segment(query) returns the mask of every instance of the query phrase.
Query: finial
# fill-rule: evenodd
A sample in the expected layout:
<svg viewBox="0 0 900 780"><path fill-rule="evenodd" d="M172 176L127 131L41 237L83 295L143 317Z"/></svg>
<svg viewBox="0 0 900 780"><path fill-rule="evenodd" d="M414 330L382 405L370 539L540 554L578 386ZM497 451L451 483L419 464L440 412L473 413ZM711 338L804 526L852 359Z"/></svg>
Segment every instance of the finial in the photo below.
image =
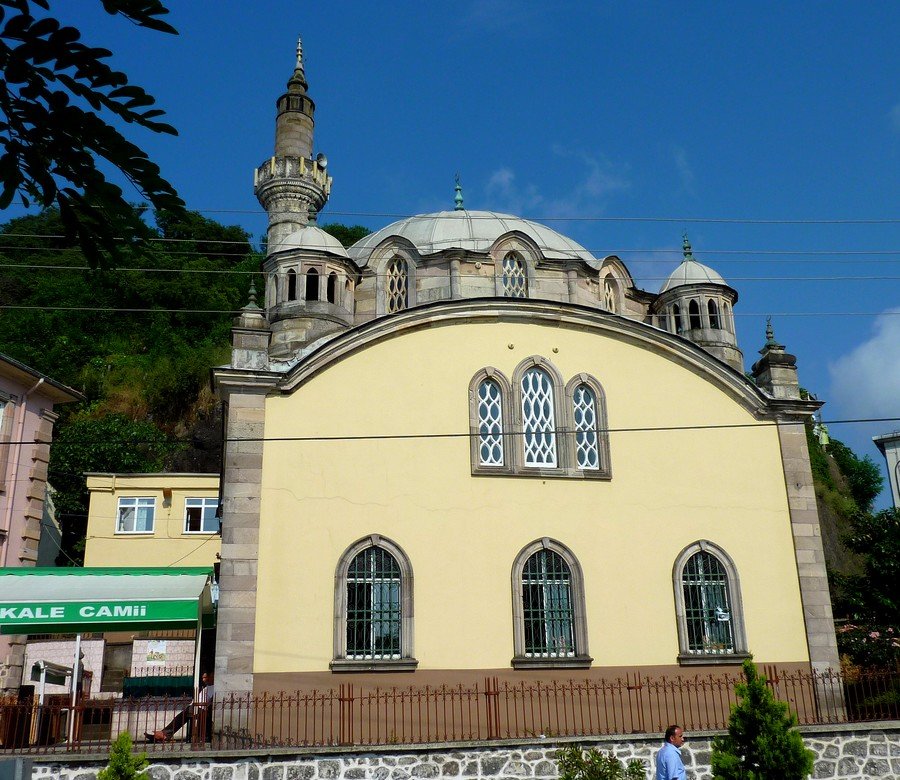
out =
<svg viewBox="0 0 900 780"><path fill-rule="evenodd" d="M296 51L296 60L294 72L288 82L288 87L289 91L296 91L299 89L305 92L307 85L304 69L303 58L302 38L298 36Z"/></svg>
<svg viewBox="0 0 900 780"><path fill-rule="evenodd" d="M694 260L692 253L692 248L688 237L687 230L683 234L683 254L685 260Z"/></svg>
<svg viewBox="0 0 900 780"><path fill-rule="evenodd" d="M303 71L303 60L302 37L298 36L296 51L296 63L295 68Z"/></svg>
<svg viewBox="0 0 900 780"><path fill-rule="evenodd" d="M455 178L455 210L464 210L464 204L459 174L457 171Z"/></svg>
<svg viewBox="0 0 900 780"><path fill-rule="evenodd" d="M776 343L774 339L774 331L773 327L771 323L771 316L767 316L766 323L766 346L774 346Z"/></svg>
<svg viewBox="0 0 900 780"><path fill-rule="evenodd" d="M257 300L257 293L255 285L255 281L253 277L251 277L248 297L249 303L243 308L248 309L258 309Z"/></svg>

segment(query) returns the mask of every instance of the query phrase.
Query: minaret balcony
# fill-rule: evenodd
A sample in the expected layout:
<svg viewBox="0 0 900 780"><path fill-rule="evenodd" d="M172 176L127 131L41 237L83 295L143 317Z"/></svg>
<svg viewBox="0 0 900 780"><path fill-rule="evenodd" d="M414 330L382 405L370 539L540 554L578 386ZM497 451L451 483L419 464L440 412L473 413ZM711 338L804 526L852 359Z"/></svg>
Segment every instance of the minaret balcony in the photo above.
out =
<svg viewBox="0 0 900 780"><path fill-rule="evenodd" d="M254 170L254 188L258 189L270 182L287 179L302 180L314 183L322 189L326 196L330 194L332 182L332 177L328 176L325 169L316 160L298 156L273 156Z"/></svg>

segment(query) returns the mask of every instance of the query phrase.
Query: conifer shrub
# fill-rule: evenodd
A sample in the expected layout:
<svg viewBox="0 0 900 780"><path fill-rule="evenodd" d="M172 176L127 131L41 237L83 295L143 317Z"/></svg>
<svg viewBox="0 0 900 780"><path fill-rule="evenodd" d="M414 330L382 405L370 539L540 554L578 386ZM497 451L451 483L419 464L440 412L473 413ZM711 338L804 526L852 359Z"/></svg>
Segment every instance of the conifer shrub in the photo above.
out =
<svg viewBox="0 0 900 780"><path fill-rule="evenodd" d="M727 735L714 738L711 761L713 780L806 780L813 768L814 754L804 746L800 733L796 730L797 720L786 704L777 700L766 684L766 678L759 674L754 663L748 659L743 664L744 681L735 687L740 701L732 707Z"/></svg>
<svg viewBox="0 0 900 780"><path fill-rule="evenodd" d="M109 764L97 774L97 780L150 780L146 769L149 763L145 752L134 755L132 751L133 742L130 733L124 730L112 744L110 751Z"/></svg>
<svg viewBox="0 0 900 780"><path fill-rule="evenodd" d="M594 748L583 751L579 746L569 746L558 751L556 755L560 780L646 780L646 774L642 762L635 758L626 765L610 753L606 754Z"/></svg>

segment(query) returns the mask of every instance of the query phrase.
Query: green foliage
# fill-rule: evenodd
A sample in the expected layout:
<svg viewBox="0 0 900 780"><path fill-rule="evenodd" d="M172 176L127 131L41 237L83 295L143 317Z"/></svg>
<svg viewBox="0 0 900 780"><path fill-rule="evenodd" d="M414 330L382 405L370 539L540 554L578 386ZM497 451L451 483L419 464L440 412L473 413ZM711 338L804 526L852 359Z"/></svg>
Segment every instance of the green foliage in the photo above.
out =
<svg viewBox="0 0 900 780"><path fill-rule="evenodd" d="M752 661L748 659L743 664L744 681L735 687L740 701L732 707L727 735L714 738L711 763L712 777L716 780L805 780L812 771L814 754L804 746L800 734L796 729L797 721L785 703L776 700Z"/></svg>
<svg viewBox="0 0 900 780"><path fill-rule="evenodd" d="M850 493L859 509L866 511L871 510L872 503L882 489L884 481L880 469L868 455L860 458L840 441L832 439L829 445L828 452L837 464L840 471L846 480Z"/></svg>
<svg viewBox="0 0 900 780"><path fill-rule="evenodd" d="M7 208L16 197L25 205L56 206L67 236L79 242L91 266L103 265L107 253L118 258L122 248L149 237L150 231L138 212L123 196L121 188L106 179L101 160L118 169L155 208L179 211L184 205L171 184L162 177L159 169L139 147L127 140L114 125L133 124L156 133L177 134L173 127L157 120L165 113L154 106L155 100L140 87L130 84L126 75L108 66L109 50L85 45L77 28L65 26L50 15L51 0L3 0L0 11L0 89L0 209ZM104 10L114 16L118 15L139 26L176 35L176 30L159 18L169 12L159 0L101 0Z"/></svg>
<svg viewBox="0 0 900 780"><path fill-rule="evenodd" d="M644 767L640 760L634 759L626 766L612 754L605 754L592 747L584 752L580 747L573 745L559 750L556 755L560 780L647 780Z"/></svg>
<svg viewBox="0 0 900 780"><path fill-rule="evenodd" d="M98 772L96 780L149 780L149 775L146 770L149 765L146 753L132 755L132 736L126 731L121 733L111 746L108 766Z"/></svg>
<svg viewBox="0 0 900 780"><path fill-rule="evenodd" d="M360 225L348 226L338 223L329 223L321 226L322 230L338 239L344 247L349 247L371 233L369 229Z"/></svg>

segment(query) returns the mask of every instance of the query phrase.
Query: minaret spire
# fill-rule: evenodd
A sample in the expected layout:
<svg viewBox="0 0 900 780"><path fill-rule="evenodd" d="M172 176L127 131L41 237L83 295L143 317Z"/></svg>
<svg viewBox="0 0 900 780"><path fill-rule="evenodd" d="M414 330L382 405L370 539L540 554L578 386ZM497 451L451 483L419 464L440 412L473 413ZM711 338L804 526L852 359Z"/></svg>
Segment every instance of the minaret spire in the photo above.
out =
<svg viewBox="0 0 900 780"><path fill-rule="evenodd" d="M288 82L288 92L300 92L304 93L308 90L308 85L306 80L303 59L302 37L298 36L296 51L296 59L295 68L292 76Z"/></svg>
<svg viewBox="0 0 900 780"><path fill-rule="evenodd" d="M455 179L455 195L454 199L455 205L454 210L459 211L464 210L464 203L459 173L457 173Z"/></svg>

